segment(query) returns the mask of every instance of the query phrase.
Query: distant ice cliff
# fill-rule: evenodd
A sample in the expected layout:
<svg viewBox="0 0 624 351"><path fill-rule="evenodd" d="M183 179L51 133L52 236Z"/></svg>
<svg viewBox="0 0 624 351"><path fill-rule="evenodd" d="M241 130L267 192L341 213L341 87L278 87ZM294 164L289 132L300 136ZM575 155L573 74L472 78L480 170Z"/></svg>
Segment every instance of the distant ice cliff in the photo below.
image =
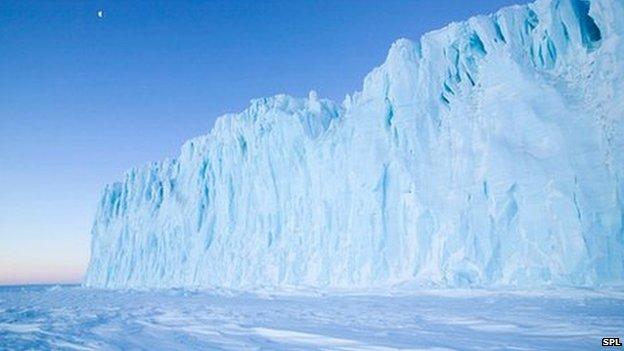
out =
<svg viewBox="0 0 624 351"><path fill-rule="evenodd" d="M108 186L102 195L92 232L92 254L85 285L99 287L222 287L242 289L293 287L340 288L385 287L400 284L454 286L530 286L553 285L591 286L617 284L624 282L624 5L621 0L540 0L533 4L504 8L494 15L476 17L424 35L417 43L403 38L393 44L384 63L366 76L362 91L347 97L341 105L317 97L313 91L306 100L282 95L256 100L242 113L220 117L211 133L186 142L176 159L129 170L123 181Z"/></svg>

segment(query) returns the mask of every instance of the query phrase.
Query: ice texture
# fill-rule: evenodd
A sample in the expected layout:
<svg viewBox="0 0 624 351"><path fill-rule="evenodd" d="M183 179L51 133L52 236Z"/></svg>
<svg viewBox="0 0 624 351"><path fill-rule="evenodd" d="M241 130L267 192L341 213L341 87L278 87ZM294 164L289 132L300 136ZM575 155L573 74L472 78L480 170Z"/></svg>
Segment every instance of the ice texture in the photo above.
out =
<svg viewBox="0 0 624 351"><path fill-rule="evenodd" d="M478 16L424 35L417 43L403 38L392 44L385 62L367 75L362 89L339 104L318 97L313 91L306 100L283 95L255 100L243 113L221 116L208 134L186 142L177 158L129 170L123 181L107 186L100 201L92 231L92 255L85 281L86 286L115 288L140 287L222 287L240 289L303 287L334 289L353 289L398 286L598 286L622 284L624 277L624 3L619 0L541 0L531 4L505 8L492 15Z"/></svg>
<svg viewBox="0 0 624 351"><path fill-rule="evenodd" d="M411 292L407 295L381 294L349 294L307 295L236 293L221 291L194 291L187 289L160 289L153 291L87 289L73 286L40 286L0 287L0 349L4 351L41 350L68 351L75 350L98 351L154 350L251 351L265 350L328 351L463 351L504 350L599 350L604 336L621 336L624 329L624 296L623 292L570 289L545 292L496 292L472 289L434 290Z"/></svg>

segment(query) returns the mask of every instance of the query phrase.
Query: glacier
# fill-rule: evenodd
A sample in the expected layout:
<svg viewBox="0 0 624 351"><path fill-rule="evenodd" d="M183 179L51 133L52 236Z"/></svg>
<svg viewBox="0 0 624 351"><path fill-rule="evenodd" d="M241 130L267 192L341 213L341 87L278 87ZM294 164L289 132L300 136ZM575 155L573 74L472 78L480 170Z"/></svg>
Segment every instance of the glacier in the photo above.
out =
<svg viewBox="0 0 624 351"><path fill-rule="evenodd" d="M490 15L478 16L423 35L418 42L402 38L391 45L386 61L367 75L361 90L336 103L319 97L312 91L307 99L281 95L255 100L243 113L221 116L208 134L185 142L178 157L129 170L122 181L107 185L100 200L92 230L91 257L84 284L89 287L121 288L216 287L246 290L304 288L325 289L416 288L424 286L461 287L615 286L624 283L624 4L621 0L539 0L531 4L508 7Z"/></svg>

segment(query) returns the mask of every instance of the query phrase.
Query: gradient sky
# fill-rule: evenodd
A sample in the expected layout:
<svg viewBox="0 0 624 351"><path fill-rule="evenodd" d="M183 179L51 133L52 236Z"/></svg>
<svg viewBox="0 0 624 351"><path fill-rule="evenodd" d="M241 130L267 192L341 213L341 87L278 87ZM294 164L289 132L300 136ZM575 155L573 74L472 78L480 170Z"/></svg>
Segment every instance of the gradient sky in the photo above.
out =
<svg viewBox="0 0 624 351"><path fill-rule="evenodd" d="M271 1L260 3L252 1L99 1L77 0L58 1L0 0L0 284L80 282L89 260L90 229L99 195L105 184L120 179L124 171L133 166L175 155L184 140L207 132L218 115L243 110L252 98L284 93L303 97L313 88L322 96L342 101L345 94L358 90L366 73L382 62L392 41L401 37L418 39L423 33L476 14L492 12L515 1L506 0L320 1ZM96 16L98 9L105 11L103 19Z"/></svg>

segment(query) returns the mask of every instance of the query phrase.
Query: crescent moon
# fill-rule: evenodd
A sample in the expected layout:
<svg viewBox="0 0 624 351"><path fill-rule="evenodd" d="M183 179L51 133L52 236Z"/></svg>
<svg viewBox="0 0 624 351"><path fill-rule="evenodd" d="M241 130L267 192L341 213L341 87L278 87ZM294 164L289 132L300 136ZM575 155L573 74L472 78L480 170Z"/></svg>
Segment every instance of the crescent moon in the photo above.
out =
<svg viewBox="0 0 624 351"><path fill-rule="evenodd" d="M104 12L103 14L103 10L98 10L97 13L97 17L99 18L103 18Z"/></svg>

